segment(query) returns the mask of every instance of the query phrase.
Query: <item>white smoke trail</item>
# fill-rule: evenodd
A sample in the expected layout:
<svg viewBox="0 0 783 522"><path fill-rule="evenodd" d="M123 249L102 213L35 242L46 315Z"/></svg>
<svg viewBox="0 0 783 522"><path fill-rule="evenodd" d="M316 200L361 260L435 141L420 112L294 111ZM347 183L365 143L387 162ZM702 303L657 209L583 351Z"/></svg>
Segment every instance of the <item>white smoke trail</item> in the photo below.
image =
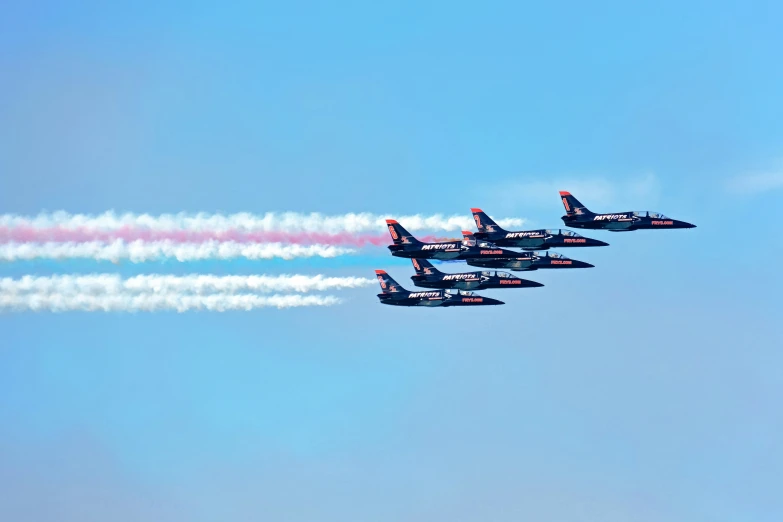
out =
<svg viewBox="0 0 783 522"><path fill-rule="evenodd" d="M458 231L472 227L474 222L470 214L447 216L441 214L400 216L391 214L351 213L331 216L318 213L270 212L263 214L239 213L226 215L201 213L193 214L186 213L154 215L129 213L119 214L111 211L96 215L86 214L75 214L59 211L52 213L42 213L32 217L13 214L0 215L0 227L17 227L79 229L112 230L127 228L136 228L152 230L221 231L239 231L243 232L276 231L323 233L335 234L385 231L385 219L395 219L410 231L428 230L437 231ZM517 218L497 219L499 226L510 228L521 226L525 220Z"/></svg>
<svg viewBox="0 0 783 522"><path fill-rule="evenodd" d="M24 276L18 279L8 278L0 278L0 294L7 295L29 294L48 295L103 295L124 293L129 294L151 293L156 294L195 294L200 295L213 293L234 294L241 292L268 293L275 292L307 292L354 288L377 284L376 278L344 277L326 277L322 275L273 275L222 276L194 274L181 276L156 274L135 276L124 280L118 275L112 274L82 275Z"/></svg>
<svg viewBox="0 0 783 522"><path fill-rule="evenodd" d="M179 261L190 261L212 259L248 258L252 260L278 258L288 260L299 257L322 257L329 258L354 252L354 249L325 245L306 245L273 243L245 244L231 241L227 242L209 241L201 243L180 243L172 241L159 241L147 242L140 240L129 242L118 240L111 242L94 241L79 243L75 242L19 243L15 242L0 244L0 261L14 261L41 258L57 259L74 258L85 258L118 262L126 258L134 263L170 258L175 258Z"/></svg>
<svg viewBox="0 0 783 522"><path fill-rule="evenodd" d="M131 294L122 292L117 294L96 295L67 293L63 294L53 293L14 294L0 295L0 312L27 311L47 311L58 312L75 311L138 312L173 311L182 312L198 310L223 312L236 310L247 311L265 307L287 308L309 306L329 306L340 303L339 299L333 296L303 295L283 295L261 296L250 294L229 295L225 294L203 295L157 294Z"/></svg>

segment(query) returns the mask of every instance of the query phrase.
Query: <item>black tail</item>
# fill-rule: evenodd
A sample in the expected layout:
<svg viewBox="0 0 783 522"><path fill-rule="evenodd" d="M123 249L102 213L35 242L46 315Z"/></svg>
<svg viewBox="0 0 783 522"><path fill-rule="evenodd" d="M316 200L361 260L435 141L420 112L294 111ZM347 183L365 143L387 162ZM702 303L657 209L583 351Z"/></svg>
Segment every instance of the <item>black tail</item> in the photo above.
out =
<svg viewBox="0 0 783 522"><path fill-rule="evenodd" d="M479 232L485 233L500 232L507 232L494 222L488 215L478 208L472 208L473 217Z"/></svg>
<svg viewBox="0 0 783 522"><path fill-rule="evenodd" d="M561 200L568 216L587 215L594 214L567 191L560 191Z"/></svg>
<svg viewBox="0 0 783 522"><path fill-rule="evenodd" d="M430 262L424 259L420 259L412 258L411 260L417 275L423 276L440 274L440 271L435 268Z"/></svg>
<svg viewBox="0 0 783 522"><path fill-rule="evenodd" d="M395 245L406 244L418 244L420 242L406 230L395 220L387 219L386 221L389 232Z"/></svg>
<svg viewBox="0 0 783 522"><path fill-rule="evenodd" d="M383 270L375 270L376 275L380 284L383 294L391 294L410 293L403 288L392 278Z"/></svg>

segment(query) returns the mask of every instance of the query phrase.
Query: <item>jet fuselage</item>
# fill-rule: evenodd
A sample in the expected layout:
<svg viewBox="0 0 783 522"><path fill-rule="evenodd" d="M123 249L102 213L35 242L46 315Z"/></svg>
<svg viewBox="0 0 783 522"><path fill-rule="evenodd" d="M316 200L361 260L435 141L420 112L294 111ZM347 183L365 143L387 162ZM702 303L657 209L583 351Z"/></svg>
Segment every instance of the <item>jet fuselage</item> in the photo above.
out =
<svg viewBox="0 0 783 522"><path fill-rule="evenodd" d="M458 240L453 242L431 243L403 244L396 244L387 246L393 256L407 258L433 259L444 260L457 260L480 259L499 257L505 257L518 255L518 252L499 248L493 245L488 245L484 247L478 246L467 246Z"/></svg>
<svg viewBox="0 0 783 522"><path fill-rule="evenodd" d="M468 260L466 263L472 266L478 266L488 268L499 268L508 269L514 271L531 271L541 269L580 268L589 268L594 266L592 264L568 258L559 254L546 252L523 252L512 258L502 258L475 260Z"/></svg>
<svg viewBox="0 0 783 522"><path fill-rule="evenodd" d="M411 276L415 286L427 288L474 290L510 288L521 288L542 287L542 284L532 281L519 278L507 273L490 271L479 272L473 272L454 274L445 274L441 273L430 275L418 275Z"/></svg>
<svg viewBox="0 0 783 522"><path fill-rule="evenodd" d="M683 221L673 219L663 216L650 217L649 212L624 212L609 214L597 214L565 215L561 217L566 226L574 228L616 231L629 231L649 229L675 229L696 228L693 224Z"/></svg>
<svg viewBox="0 0 783 522"><path fill-rule="evenodd" d="M381 304L396 306L405 306L410 307L414 306L433 307L474 306L499 305L505 304L498 300L473 294L470 292L464 293L454 289L451 294L446 290L430 290L430 291L393 294L382 293L377 295L380 300Z"/></svg>
<svg viewBox="0 0 783 522"><path fill-rule="evenodd" d="M538 230L525 231L477 232L473 234L477 239L486 240L501 247L507 247L520 248L524 250L547 250L551 248L570 247L608 246L608 244L602 241L584 237L573 232L559 229L542 229Z"/></svg>

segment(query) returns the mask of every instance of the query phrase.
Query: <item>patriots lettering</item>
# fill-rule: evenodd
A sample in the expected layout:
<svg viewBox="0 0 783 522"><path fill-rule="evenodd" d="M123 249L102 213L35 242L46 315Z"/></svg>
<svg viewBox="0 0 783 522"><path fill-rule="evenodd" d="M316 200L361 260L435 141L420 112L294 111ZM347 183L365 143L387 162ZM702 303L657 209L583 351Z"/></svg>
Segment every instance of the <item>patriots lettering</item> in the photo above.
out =
<svg viewBox="0 0 783 522"><path fill-rule="evenodd" d="M455 249L459 249L459 243L434 243L432 244L428 244L422 245L421 250L442 250Z"/></svg>
<svg viewBox="0 0 783 522"><path fill-rule="evenodd" d="M506 234L505 238L507 239L522 238L527 237L534 238L538 238L545 237L545 233L538 231L529 231L525 232L510 232Z"/></svg>
<svg viewBox="0 0 783 522"><path fill-rule="evenodd" d="M427 298L440 297L442 292L436 291L432 292L415 292L408 294L408 298L418 299L423 298Z"/></svg>
<svg viewBox="0 0 783 522"><path fill-rule="evenodd" d="M478 278L472 274L468 273L464 273L460 274L453 274L445 275L443 278L444 281L459 280L478 280Z"/></svg>
<svg viewBox="0 0 783 522"><path fill-rule="evenodd" d="M624 214L614 214L596 215L594 218L595 221L613 220L620 219L628 218L631 217L627 214L623 213Z"/></svg>

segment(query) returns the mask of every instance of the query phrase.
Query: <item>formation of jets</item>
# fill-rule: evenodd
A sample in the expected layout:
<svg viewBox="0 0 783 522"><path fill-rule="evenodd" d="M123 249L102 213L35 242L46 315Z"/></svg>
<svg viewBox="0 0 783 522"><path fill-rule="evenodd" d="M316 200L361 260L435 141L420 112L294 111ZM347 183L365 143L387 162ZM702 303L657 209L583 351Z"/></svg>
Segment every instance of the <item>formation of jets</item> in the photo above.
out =
<svg viewBox="0 0 783 522"><path fill-rule="evenodd" d="M424 306L433 307L503 305L502 301L475 294L472 290L542 287L541 283L517 277L507 272L490 270L448 274L440 271L430 263L430 259L446 261L465 261L467 265L489 269L505 269L513 271L531 271L541 269L588 268L595 266L548 250L552 248L609 246L606 242L585 237L567 229L543 229L523 231L508 231L503 229L478 207L471 210L478 232L462 231L463 239L430 243L418 240L394 219L385 221L394 244L388 246L392 256L410 258L416 275L410 277L416 287L428 289L424 291L410 291L405 289L383 270L375 270L382 291L377 296L382 304L398 306ZM560 196L566 212L561 218L565 226L573 228L604 230L615 232L653 229L696 228L693 224L667 217L660 213L647 211L633 211L603 214L591 212L569 192L561 191ZM507 249L520 248L522 252Z"/></svg>

